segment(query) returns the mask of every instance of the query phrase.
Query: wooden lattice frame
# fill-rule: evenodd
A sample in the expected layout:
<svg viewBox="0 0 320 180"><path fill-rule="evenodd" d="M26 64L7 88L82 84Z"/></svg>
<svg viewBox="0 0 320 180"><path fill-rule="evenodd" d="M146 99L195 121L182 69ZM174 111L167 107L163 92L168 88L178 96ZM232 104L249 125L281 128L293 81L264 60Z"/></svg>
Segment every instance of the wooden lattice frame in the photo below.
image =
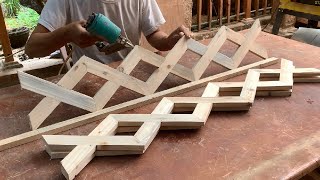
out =
<svg viewBox="0 0 320 180"><path fill-rule="evenodd" d="M208 46L206 46L191 39L182 38L168 54L165 58L138 46L136 46L130 54L126 58L116 70L108 66L95 61L87 57L82 57L57 84L54 84L36 77L27 74L23 72L17 72L23 89L24 88L46 96L29 114L30 124L32 129L37 129L61 102L62 102L93 112L102 109L113 96L120 86L127 88L143 95L149 95L155 92L170 72L189 81L199 80L212 60L215 62L232 69L238 67L245 55L250 51L263 58L267 58L267 54L266 50L254 42L261 29L260 23L258 19L248 33L244 36L224 26L219 31ZM87 73L91 73L100 77L108 80L93 97L90 97L72 90L83 77ZM158 68L149 78L146 82L140 80L129 75L141 60L158 67ZM202 56L192 69L190 69L178 63L182 56L188 49ZM221 47L227 39L239 45L240 45L234 56L230 58L218 52Z"/></svg>
<svg viewBox="0 0 320 180"><path fill-rule="evenodd" d="M281 92L285 91L291 94L294 80L298 79L298 82L309 82L317 79L318 83L320 79L318 69L308 68L304 68L296 69L293 65L292 61L282 59L281 64L281 69L253 69L249 70L245 82L209 83L204 91L202 97L171 97L163 98L151 114L114 114L110 115L103 121L87 136L72 136L50 135L44 135L43 138L46 144L46 149L52 158L60 158L66 156L62 161L62 171L67 179L72 179L96 156L107 156L137 154L143 154L154 139L160 129L196 129L204 126L211 111L230 111L249 110L253 103L254 99L258 92L268 92L269 96L274 92ZM240 95L236 96L220 96L221 91L228 92L236 92L240 90ZM170 114L175 110L182 111L189 110L194 107L193 114ZM116 136L115 132L130 132L138 130L133 136ZM260 78L271 78L273 81L260 81ZM283 96L289 95L280 93L276 95ZM279 78L278 82L272 79Z"/></svg>

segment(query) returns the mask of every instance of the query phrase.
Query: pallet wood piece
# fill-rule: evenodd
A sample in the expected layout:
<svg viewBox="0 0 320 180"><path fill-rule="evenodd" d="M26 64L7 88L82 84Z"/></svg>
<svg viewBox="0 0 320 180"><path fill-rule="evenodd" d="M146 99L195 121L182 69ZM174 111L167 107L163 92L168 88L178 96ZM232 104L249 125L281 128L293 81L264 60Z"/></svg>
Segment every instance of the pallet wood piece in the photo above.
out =
<svg viewBox="0 0 320 180"><path fill-rule="evenodd" d="M23 88L37 93L43 95L47 95L45 96L50 97L77 107L93 112L96 111L95 103L93 98L90 97L72 90L65 89L58 85L41 79L23 72L18 72L19 77L21 86Z"/></svg>
<svg viewBox="0 0 320 180"><path fill-rule="evenodd" d="M219 97L219 89L223 83L209 83L205 89L201 98L191 97L177 97L163 98L158 105L150 115L142 114L136 115L132 114L114 115L110 115L100 124L104 124L108 121L112 121L114 132L109 134L115 134L115 126L130 127L140 127L133 137L140 143L144 145L144 153L157 134L161 127L164 127L168 129L181 129L200 128L205 125L210 113L215 107L216 104L224 103L226 109L230 108L233 109L232 103L238 104L239 101L241 101L250 107L252 104L256 95L260 74L258 70L251 69L248 73L241 91L240 96L236 97L231 96ZM82 148L81 143L62 160L62 169L63 173L67 179L73 179L90 161L93 157L94 153L92 149ZM292 62L288 60L282 59L280 74L280 82L292 84L293 86L293 73L294 67ZM185 107L180 103L193 103L197 104L192 114L188 115L182 114L171 114L176 104L180 104L181 107ZM46 142L49 150L52 154L53 150L49 147L55 147L57 144L63 146L67 144L56 141L54 142L56 143ZM117 146L109 142L107 145L101 147ZM127 149L120 149L121 151L125 150L129 151L139 149L132 149L128 147ZM98 135L102 135L103 129L101 127ZM117 137L117 136L112 135L110 136L106 136L106 138ZM97 147L96 150L107 150L102 148L103 149ZM80 157L79 155L87 154L87 156ZM130 145L136 146L136 141ZM73 145L77 143L72 142L69 144ZM63 153L67 151L67 149L63 149ZM231 106L227 105L229 100ZM93 144L94 147L100 144ZM112 148L110 149L114 150L117 148ZM70 138L74 138L72 135ZM127 143L126 146L130 146ZM90 159L87 158L88 155Z"/></svg>
<svg viewBox="0 0 320 180"><path fill-rule="evenodd" d="M248 69L255 68L263 68L277 63L279 59L275 58L270 58L268 59L251 64L232 70L225 72L212 76L196 81L192 82L147 96L143 97L133 100L114 106L97 111L93 113L88 114L73 118L63 122L58 123L45 127L41 128L8 138L4 139L0 141L0 151L12 148L27 143L40 139L42 135L56 134L76 127L100 120L104 118L109 114L114 113L119 113L123 112L145 105L158 101L162 98L166 96L174 96L203 87L209 82L216 82L225 80L247 73Z"/></svg>
<svg viewBox="0 0 320 180"><path fill-rule="evenodd" d="M91 73L107 80L108 80L94 96L95 108L90 109L80 106L76 106L91 111L102 109L109 101L118 89L122 86L143 95L149 95L155 93L158 88L170 72L190 81L199 80L209 65L212 59L216 62L228 68L233 69L239 66L246 53L250 50L262 57L267 58L266 50L255 44L253 42L261 30L259 20L257 20L248 34L244 36L229 29L223 26L212 40L208 47L191 39L181 38L166 57L162 57L138 46L133 49L117 69L114 69L108 66L95 61L87 57L83 57L75 64L76 68L72 68L65 76L68 76L57 83L67 89L72 89L83 77L87 73ZM44 93L46 97L29 113L30 125L33 130L38 128L60 103L62 99L53 99L58 96L53 97ZM145 61L158 67L158 69L150 76L146 82L140 80L129 75L141 60ZM187 68L177 63L183 55L189 49L202 56L192 69ZM230 58L218 52L222 45L228 38L235 43L240 45L240 47L234 56ZM77 68L84 69L80 74L77 74ZM62 101L68 104L75 105L67 101Z"/></svg>

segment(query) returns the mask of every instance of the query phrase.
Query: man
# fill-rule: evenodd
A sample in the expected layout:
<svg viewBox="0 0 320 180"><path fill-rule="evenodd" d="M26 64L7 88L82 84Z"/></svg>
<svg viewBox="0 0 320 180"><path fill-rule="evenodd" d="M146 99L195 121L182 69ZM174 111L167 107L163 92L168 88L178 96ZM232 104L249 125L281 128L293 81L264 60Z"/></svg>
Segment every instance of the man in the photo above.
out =
<svg viewBox="0 0 320 180"><path fill-rule="evenodd" d="M115 60L124 59L131 49L125 49L107 56L101 52L94 46L95 42L101 40L87 32L84 27L86 20L92 12L104 14L122 30L122 35L132 41L133 45L139 45L142 32L150 44L157 49L161 51L166 51L172 49L178 40L185 35L190 38L190 31L182 25L169 35L168 35L158 28L166 22L155 0L48 0L42 12L37 26L28 41L25 49L26 53L29 57L41 57L46 56L68 43L72 44L74 49L73 56L73 62L77 61L80 57L84 55L104 63L109 63Z"/></svg>

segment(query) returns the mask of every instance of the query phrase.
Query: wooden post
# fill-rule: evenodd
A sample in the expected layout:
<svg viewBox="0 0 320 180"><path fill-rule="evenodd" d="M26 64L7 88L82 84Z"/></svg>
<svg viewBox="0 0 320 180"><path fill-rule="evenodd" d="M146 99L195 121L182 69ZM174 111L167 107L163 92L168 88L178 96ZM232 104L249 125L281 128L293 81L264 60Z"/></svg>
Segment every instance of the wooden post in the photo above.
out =
<svg viewBox="0 0 320 180"><path fill-rule="evenodd" d="M230 19L231 7L231 0L227 0L227 8L226 6L227 12L227 23L230 23Z"/></svg>
<svg viewBox="0 0 320 180"><path fill-rule="evenodd" d="M244 0L244 4L243 9L245 13L245 18L250 18L251 16L251 4L252 0Z"/></svg>
<svg viewBox="0 0 320 180"><path fill-rule="evenodd" d="M235 0L235 5L236 17L236 21L239 21L240 19L239 15L240 17L240 0Z"/></svg>
<svg viewBox="0 0 320 180"><path fill-rule="evenodd" d="M201 22L202 10L202 0L197 0L197 19L198 27L198 31L201 31L201 26L202 20Z"/></svg>
<svg viewBox="0 0 320 180"><path fill-rule="evenodd" d="M259 0L254 0L255 16L256 18L259 14Z"/></svg>
<svg viewBox="0 0 320 180"><path fill-rule="evenodd" d="M5 21L4 22L4 17L1 5L0 3L0 38L4 54L5 60L5 62L9 62L14 61L14 59L12 55L12 51L11 47L10 42L6 28Z"/></svg>
<svg viewBox="0 0 320 180"><path fill-rule="evenodd" d="M211 30L212 26L211 24L212 20L212 13L213 7L212 6L213 4L211 0L208 0L208 14L207 12L208 16L209 30Z"/></svg>
<svg viewBox="0 0 320 180"><path fill-rule="evenodd" d="M267 10L268 1L267 0L263 0L263 15L265 15Z"/></svg>
<svg viewBox="0 0 320 180"><path fill-rule="evenodd" d="M219 6L217 7L219 7L218 11L219 25L222 26L222 22L223 12L223 0L219 0Z"/></svg>

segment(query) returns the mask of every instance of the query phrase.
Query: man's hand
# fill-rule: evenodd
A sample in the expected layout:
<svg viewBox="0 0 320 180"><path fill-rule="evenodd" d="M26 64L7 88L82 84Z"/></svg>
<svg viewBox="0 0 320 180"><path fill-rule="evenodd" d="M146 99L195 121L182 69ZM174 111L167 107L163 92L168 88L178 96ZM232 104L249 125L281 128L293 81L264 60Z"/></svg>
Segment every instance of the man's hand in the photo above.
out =
<svg viewBox="0 0 320 180"><path fill-rule="evenodd" d="M86 21L79 21L68 24L66 27L66 32L68 39L69 37L69 42L73 42L74 43L81 48L85 48L95 44L96 41L101 41L103 40L99 38L90 34L84 27L84 26L86 23Z"/></svg>
<svg viewBox="0 0 320 180"><path fill-rule="evenodd" d="M192 34L189 30L188 28L187 28L183 25L179 27L169 35L167 39L168 39L168 46L172 48L169 49L172 49L179 40L181 38L184 36L188 37L186 38L191 38L191 34Z"/></svg>
<svg viewBox="0 0 320 180"><path fill-rule="evenodd" d="M181 37L186 36L187 38L191 38L192 34L189 30L189 29L182 25L170 34L169 36L165 33L159 29L157 30L152 34L146 37L148 41L152 46L161 51L167 51L172 49L179 40Z"/></svg>

